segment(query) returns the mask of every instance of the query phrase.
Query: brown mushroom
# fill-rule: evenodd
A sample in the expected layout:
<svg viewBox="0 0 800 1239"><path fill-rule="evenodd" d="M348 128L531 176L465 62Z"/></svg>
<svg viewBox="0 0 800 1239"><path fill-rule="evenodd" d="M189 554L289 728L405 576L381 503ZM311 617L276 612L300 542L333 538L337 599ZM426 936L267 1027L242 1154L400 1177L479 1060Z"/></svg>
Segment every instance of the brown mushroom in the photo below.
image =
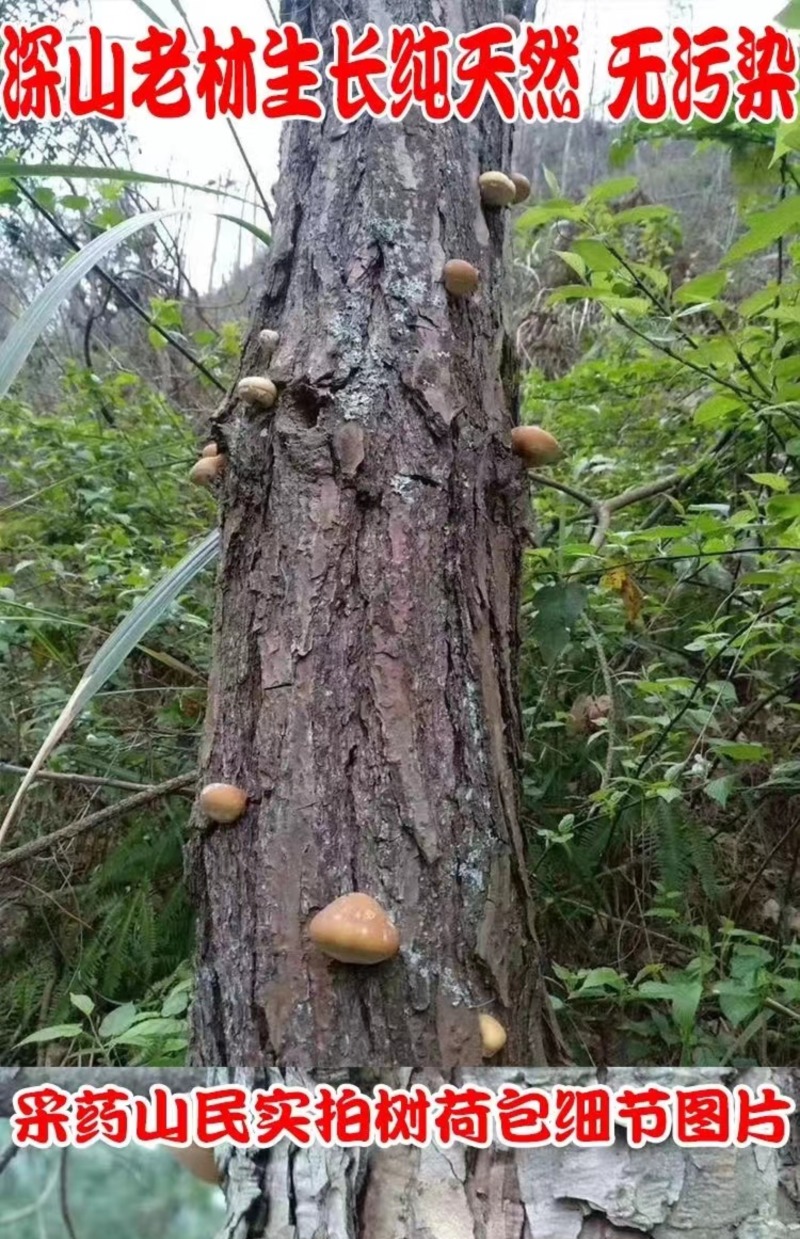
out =
<svg viewBox="0 0 800 1239"><path fill-rule="evenodd" d="M242 816L246 808L248 799L246 792L234 785L223 783L211 783L203 788L200 794L199 801L201 810L210 820L220 823L232 823Z"/></svg>
<svg viewBox="0 0 800 1239"><path fill-rule="evenodd" d="M523 459L527 467L534 468L555 462L561 458L562 450L556 438L541 427L532 425L513 428L511 435L511 444L513 451Z"/></svg>
<svg viewBox="0 0 800 1239"><path fill-rule="evenodd" d="M210 486L224 474L226 466L226 456L218 453L214 455L203 455L195 464L189 474L189 480L198 485Z"/></svg>
<svg viewBox="0 0 800 1239"><path fill-rule="evenodd" d="M501 208L509 206L514 200L516 193L516 185L510 177L499 171L486 171L479 178L479 184L481 199L484 205L495 208Z"/></svg>
<svg viewBox="0 0 800 1239"><path fill-rule="evenodd" d="M487 1013L479 1013L479 1024L483 1057L492 1057L501 1051L507 1042L507 1034L503 1025L494 1017Z"/></svg>
<svg viewBox="0 0 800 1239"><path fill-rule="evenodd" d="M510 178L515 187L515 195L513 199L512 205L517 205L525 200L530 196L531 190L531 182L524 174L516 172L511 172Z"/></svg>
<svg viewBox="0 0 800 1239"><path fill-rule="evenodd" d="M451 295L459 297L471 296L477 289L479 282L479 274L476 268L466 261L461 259L452 259L445 263L443 270L444 283L447 290Z"/></svg>
<svg viewBox="0 0 800 1239"><path fill-rule="evenodd" d="M217 444L214 442L208 442L203 448L201 452L201 457L212 457L219 454L219 450Z"/></svg>
<svg viewBox="0 0 800 1239"><path fill-rule="evenodd" d="M237 385L236 394L240 399L250 404L257 404L268 409L273 406L277 398L277 388L270 378L265 376L251 376L243 378Z"/></svg>
<svg viewBox="0 0 800 1239"><path fill-rule="evenodd" d="M309 938L326 954L340 962L370 965L392 958L399 950L400 941L398 932L378 902L369 895L359 892L353 892L337 898L314 916L308 927Z"/></svg>

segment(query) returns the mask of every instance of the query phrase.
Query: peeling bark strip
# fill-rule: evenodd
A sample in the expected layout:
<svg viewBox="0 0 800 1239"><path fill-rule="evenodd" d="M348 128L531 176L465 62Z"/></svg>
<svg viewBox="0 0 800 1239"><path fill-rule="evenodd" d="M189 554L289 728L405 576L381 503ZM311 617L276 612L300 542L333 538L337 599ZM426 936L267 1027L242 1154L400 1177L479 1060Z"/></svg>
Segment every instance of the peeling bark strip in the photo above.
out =
<svg viewBox="0 0 800 1239"><path fill-rule="evenodd" d="M208 828L197 811L189 864L199 923L193 1054L196 1062L334 1066L418 1062L449 1067L481 1062L476 1007L494 1013L508 1027L507 1061L543 1064L545 1008L518 815L517 782L520 735L516 676L518 595L526 497L524 471L508 449L515 385L501 316L503 212L483 212L476 183L482 170L511 167L510 132L488 103L479 123L432 125L413 115L403 123L292 124L284 132L277 217L264 298L246 346L240 376L270 373L280 395L269 411L231 397L219 420L230 457L222 503L222 552L212 679L200 782L232 782L250 794L249 810L236 826ZM304 936L308 920L330 900L355 888L377 898L401 932L401 954L374 969L330 963ZM460 32L500 18L499 0L361 0L347 6L350 24L429 21ZM329 27L343 12L338 0L297 1L281 14L330 47ZM440 278L450 257L465 258L480 270L481 288L472 300L448 299ZM281 334L268 368L257 335L265 326Z"/></svg>

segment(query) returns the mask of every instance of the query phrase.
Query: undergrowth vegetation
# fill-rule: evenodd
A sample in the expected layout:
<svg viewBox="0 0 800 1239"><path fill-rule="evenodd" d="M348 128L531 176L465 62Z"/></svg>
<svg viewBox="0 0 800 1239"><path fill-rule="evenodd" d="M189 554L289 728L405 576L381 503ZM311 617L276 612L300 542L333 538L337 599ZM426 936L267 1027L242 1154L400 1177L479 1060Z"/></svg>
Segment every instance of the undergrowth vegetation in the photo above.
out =
<svg viewBox="0 0 800 1239"><path fill-rule="evenodd" d="M525 273L557 270L535 309L564 340L564 364L537 362L535 334L525 336L522 417L555 433L567 451L561 465L532 479L532 524L525 558L520 677L524 728L522 802L541 931L549 954L549 985L577 1062L745 1063L794 1061L800 1048L800 630L800 243L800 186L791 137L783 133L775 165L740 187L738 238L715 268L675 276L682 221L664 205L641 201L636 181L621 172L574 202L549 178L551 195L519 214L515 225L521 320L527 311ZM0 721L0 789L9 798L91 656L124 615L214 522L214 505L204 492L187 494L186 471L197 449L197 428L118 352L102 376L70 361L50 402L27 403L25 381L3 405L0 456L5 464L0 533L0 662L5 704ZM178 1063L185 1053L193 925L180 862L188 805L179 787L25 856L0 855L0 1055L33 1062ZM36 782L15 841L21 847L145 789L185 775L190 790L208 673L211 581L207 573L170 610L83 713L47 766L53 777ZM152 316L223 374L240 334L233 320L191 334L176 298L151 306ZM714 134L740 154L751 138L734 125ZM762 130L755 145L774 147L775 134Z"/></svg>

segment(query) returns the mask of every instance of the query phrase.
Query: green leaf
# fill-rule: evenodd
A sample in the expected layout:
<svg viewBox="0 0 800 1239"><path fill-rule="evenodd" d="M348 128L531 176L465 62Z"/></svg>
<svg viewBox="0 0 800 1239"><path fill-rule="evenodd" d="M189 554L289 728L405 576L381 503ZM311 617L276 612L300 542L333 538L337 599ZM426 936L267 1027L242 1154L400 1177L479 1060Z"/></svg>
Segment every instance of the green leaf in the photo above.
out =
<svg viewBox="0 0 800 1239"><path fill-rule="evenodd" d="M748 232L731 247L724 259L725 263L734 263L773 244L780 238L800 228L800 195L794 195L763 211L752 214L748 219Z"/></svg>
<svg viewBox="0 0 800 1239"><path fill-rule="evenodd" d="M800 0L791 0L776 16L773 20L788 29L800 29Z"/></svg>
<svg viewBox="0 0 800 1239"><path fill-rule="evenodd" d="M707 796L723 808L725 808L732 793L735 791L737 782L735 776L728 775L709 781L706 785L704 789Z"/></svg>
<svg viewBox="0 0 800 1239"><path fill-rule="evenodd" d="M767 759L770 754L770 750L759 743L750 743L717 739L712 739L708 742L717 754L736 762L755 762Z"/></svg>
<svg viewBox="0 0 800 1239"><path fill-rule="evenodd" d="M625 979L614 969L610 967L600 967L589 970L579 986L573 993L579 995L588 989L595 989L610 988L614 990L625 989Z"/></svg>
<svg viewBox="0 0 800 1239"><path fill-rule="evenodd" d="M736 397L720 393L712 396L699 405L694 414L694 420L696 424L702 426L721 427L734 420L734 414L745 409L744 403Z"/></svg>
<svg viewBox="0 0 800 1239"><path fill-rule="evenodd" d="M70 1040L84 1033L83 1027L79 1024L61 1024L36 1031L17 1043L17 1048L28 1044L43 1043L58 1040Z"/></svg>
<svg viewBox="0 0 800 1239"><path fill-rule="evenodd" d="M124 1045L141 1046L155 1039L176 1035L185 1034L185 1027L182 1021L171 1018L154 1017L140 1021L131 1028L113 1039L112 1044L116 1046Z"/></svg>
<svg viewBox="0 0 800 1239"><path fill-rule="evenodd" d="M634 176L628 176L605 181L590 189L586 196L586 203L596 203L610 201L633 192L638 188L639 182L638 178Z"/></svg>
<svg viewBox="0 0 800 1239"><path fill-rule="evenodd" d="M774 495L767 503L767 511L771 519L780 520L793 520L800 517L800 494L793 493L782 495Z"/></svg>
<svg viewBox="0 0 800 1239"><path fill-rule="evenodd" d="M72 1005L87 1016L91 1015L95 1008L95 1004L89 996L81 994L69 994Z"/></svg>
<svg viewBox="0 0 800 1239"><path fill-rule="evenodd" d="M119 168L89 165L48 163L40 164L25 164L7 157L0 157L0 177L31 178L59 178L95 180L125 184L145 184L168 185L213 195L227 197L244 203L248 201L244 196L236 194L217 186L184 181L160 175ZM89 203L85 198L69 195L61 200L65 205L69 205L69 199L74 198L82 203Z"/></svg>
<svg viewBox="0 0 800 1239"><path fill-rule="evenodd" d="M604 272L615 271L620 268L620 263L603 243L595 239L588 238L583 240L576 240L573 244L572 248L584 261L591 270Z"/></svg>
<svg viewBox="0 0 800 1239"><path fill-rule="evenodd" d="M144 213L123 222L90 242L70 258L16 321L0 348L0 397L6 395L32 349L63 301L91 269L116 247L140 231L178 212L174 208Z"/></svg>
<svg viewBox="0 0 800 1239"><path fill-rule="evenodd" d="M697 277L680 286L674 293L675 304L690 305L711 301L718 297L725 287L727 280L727 273L723 271L714 271Z"/></svg>
<svg viewBox="0 0 800 1239"><path fill-rule="evenodd" d="M134 1002L128 1002L117 1007L108 1013L101 1022L98 1031L101 1038L111 1038L126 1031L142 1016Z"/></svg>
<svg viewBox="0 0 800 1239"><path fill-rule="evenodd" d="M271 245L271 235L263 229L248 221L242 218L223 213L216 213L220 218L233 223L252 234L261 241L268 247Z"/></svg>
<svg viewBox="0 0 800 1239"><path fill-rule="evenodd" d="M570 583L543 587L535 596L534 603L536 611L532 624L532 632L546 662L552 664L568 643L572 629L584 611L588 600L588 590L583 586Z"/></svg>
<svg viewBox="0 0 800 1239"><path fill-rule="evenodd" d="M790 481L786 476L768 472L766 473L753 473L746 475L758 485L776 491L783 493L789 490Z"/></svg>
<svg viewBox="0 0 800 1239"><path fill-rule="evenodd" d="M718 999L720 1008L724 1016L734 1027L743 1023L758 1011L761 1006L761 1001L759 995L751 990L744 989L734 981L722 981L714 987L714 992Z"/></svg>

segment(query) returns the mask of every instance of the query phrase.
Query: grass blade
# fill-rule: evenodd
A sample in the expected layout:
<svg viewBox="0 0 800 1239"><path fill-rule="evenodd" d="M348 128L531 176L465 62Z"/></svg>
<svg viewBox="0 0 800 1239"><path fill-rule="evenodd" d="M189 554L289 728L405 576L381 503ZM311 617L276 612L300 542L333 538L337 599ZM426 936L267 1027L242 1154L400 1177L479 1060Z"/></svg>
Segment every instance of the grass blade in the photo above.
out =
<svg viewBox="0 0 800 1239"><path fill-rule="evenodd" d="M136 184L151 184L171 186L227 197L243 203L248 201L245 197L212 185L203 185L159 175L111 167L62 164L24 164L9 158L0 157L0 177L34 178L38 179L58 177L73 179L100 180Z"/></svg>
<svg viewBox="0 0 800 1239"><path fill-rule="evenodd" d="M117 246L144 228L157 223L171 215L179 213L175 208L148 212L123 221L95 238L67 261L15 323L0 348L0 397L6 395L38 339L56 312L60 303L96 264Z"/></svg>
<svg viewBox="0 0 800 1239"><path fill-rule="evenodd" d="M108 638L92 659L69 700L43 742L14 797L0 828L0 846L4 840L32 783L67 730L149 630L161 619L170 605L202 570L212 563L219 551L219 530L214 530L159 581L156 585L131 611Z"/></svg>

